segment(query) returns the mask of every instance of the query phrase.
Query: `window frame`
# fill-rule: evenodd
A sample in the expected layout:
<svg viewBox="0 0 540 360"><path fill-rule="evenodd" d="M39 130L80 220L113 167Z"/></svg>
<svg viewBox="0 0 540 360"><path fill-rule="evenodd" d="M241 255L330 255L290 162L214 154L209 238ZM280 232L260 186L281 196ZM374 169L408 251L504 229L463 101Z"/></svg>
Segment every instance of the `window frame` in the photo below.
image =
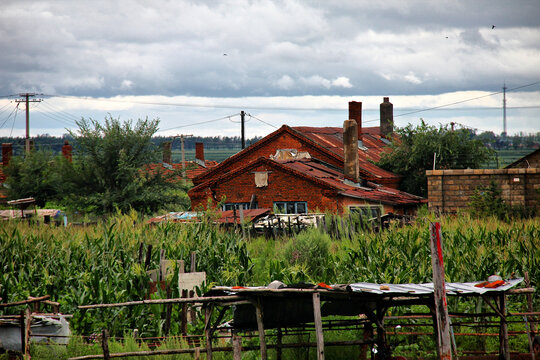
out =
<svg viewBox="0 0 540 360"><path fill-rule="evenodd" d="M274 212L278 214L308 214L308 205L307 201L274 201L273 204ZM298 209L299 205L304 207L304 212L298 212ZM293 208L294 212L290 212Z"/></svg>

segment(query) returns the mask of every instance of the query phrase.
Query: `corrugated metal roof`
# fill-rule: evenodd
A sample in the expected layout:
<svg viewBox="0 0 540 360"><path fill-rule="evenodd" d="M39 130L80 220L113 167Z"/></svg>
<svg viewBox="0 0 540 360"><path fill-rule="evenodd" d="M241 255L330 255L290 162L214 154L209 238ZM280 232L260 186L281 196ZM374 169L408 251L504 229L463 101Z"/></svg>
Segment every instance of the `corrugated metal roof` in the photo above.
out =
<svg viewBox="0 0 540 360"><path fill-rule="evenodd" d="M299 132L331 150L342 157L344 156L343 132L343 128L339 127L293 127L293 129ZM359 155L365 158L376 162L379 161L381 154L387 145L383 138L379 133L379 127L372 128L362 128L362 141L363 145L368 149L365 151L359 149Z"/></svg>
<svg viewBox="0 0 540 360"><path fill-rule="evenodd" d="M292 286L288 286L281 288L272 288L264 286L250 287L234 286L236 287L220 286L212 288L211 291L221 291L231 295L245 293L256 293L262 295L276 293L296 293L303 290L307 292L316 290L327 291L330 293L351 292L359 295L364 294L374 296L424 296L434 294L433 283L411 284L400 284L376 283L358 282L360 283L328 285L307 287L303 286L300 288ZM478 287L474 286L484 281L467 282L445 283L446 294L454 296L480 295L492 292L504 292L516 286L522 282L524 278L508 279L503 285L495 288Z"/></svg>
<svg viewBox="0 0 540 360"><path fill-rule="evenodd" d="M433 283L413 284L379 284L360 282L348 285L353 292L376 294L407 295L425 295L433 293ZM496 288L476 287L475 285L482 283L483 281L468 282L460 283L446 283L445 287L447 295L466 295L483 294L487 292L502 292L511 289L523 281L523 278L505 280L505 284Z"/></svg>
<svg viewBox="0 0 540 360"><path fill-rule="evenodd" d="M267 215L271 213L271 209L267 208L262 208L258 209L247 209L242 211L243 213L244 221L249 221L254 220L262 216ZM238 210L235 215L233 210L226 210L228 211L223 211L219 212L220 218L216 221L222 223L227 223L231 224L240 222L240 211Z"/></svg>
<svg viewBox="0 0 540 360"><path fill-rule="evenodd" d="M425 201L425 199L414 195L381 185L368 183L363 186L357 186L349 184L345 182L343 173L339 172L313 160L291 160L287 161L279 161L283 165L304 174L309 177L313 177L319 180L321 180L335 188L339 189L342 196L364 199L373 202L379 202L391 204L417 204Z"/></svg>

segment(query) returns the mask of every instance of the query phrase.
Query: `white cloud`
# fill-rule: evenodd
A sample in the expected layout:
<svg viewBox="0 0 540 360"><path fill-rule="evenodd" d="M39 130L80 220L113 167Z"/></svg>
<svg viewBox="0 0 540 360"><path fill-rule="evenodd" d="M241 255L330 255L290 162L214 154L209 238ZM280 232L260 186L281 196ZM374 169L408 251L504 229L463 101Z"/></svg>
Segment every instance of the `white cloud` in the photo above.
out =
<svg viewBox="0 0 540 360"><path fill-rule="evenodd" d="M280 79L276 81L276 85L280 88L285 90L290 89L294 86L295 82L291 77L287 75L283 75Z"/></svg>
<svg viewBox="0 0 540 360"><path fill-rule="evenodd" d="M332 81L332 85L335 87L351 88L353 87L350 82L350 79L346 77L338 77Z"/></svg>

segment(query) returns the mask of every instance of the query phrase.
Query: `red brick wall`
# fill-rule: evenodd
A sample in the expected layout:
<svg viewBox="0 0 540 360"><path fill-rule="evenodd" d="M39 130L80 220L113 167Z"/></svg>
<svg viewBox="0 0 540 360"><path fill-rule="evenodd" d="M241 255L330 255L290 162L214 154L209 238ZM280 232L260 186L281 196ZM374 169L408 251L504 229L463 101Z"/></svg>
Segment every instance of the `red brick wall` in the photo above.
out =
<svg viewBox="0 0 540 360"><path fill-rule="evenodd" d="M236 177L217 182L210 188L202 188L197 192L190 191L189 195L191 199L192 209L206 208L208 204L208 198L212 199L211 203L213 207L225 196L225 203L249 203L254 193L259 208L272 208L275 201L306 201L308 205L308 212L327 211L334 213L343 213L350 205L379 205L378 202L369 202L364 200L341 196L333 189L322 184L318 184L286 171L271 164L259 164L248 168ZM255 172L268 172L268 186L260 188L255 187ZM397 214L404 214L404 208L396 207L389 205L383 205L383 213L391 212Z"/></svg>
<svg viewBox="0 0 540 360"><path fill-rule="evenodd" d="M476 188L489 186L492 180L496 183L502 191L502 197L509 205L517 205L529 207L539 206L538 195L538 189L540 189L540 168L532 168L524 169L517 168L513 169L476 169L454 170L441 170L427 171L428 183L428 189L429 209L433 211L450 212L455 212L468 209L470 198L474 193Z"/></svg>
<svg viewBox="0 0 540 360"><path fill-rule="evenodd" d="M208 195L212 194L215 200L221 200L224 195L227 203L250 202L253 194L255 194L257 202L259 208L273 208L274 201L306 201L308 204L308 212L315 212L317 209L322 211L326 210L336 212L338 204L335 191L306 180L300 177L292 175L278 168L265 164L250 168L245 172L234 178L219 182L213 187L211 192L205 189L203 194L189 193L192 200L192 210L200 206L206 207ZM268 171L268 186L260 188L255 187L254 172ZM217 201L213 201L214 206Z"/></svg>

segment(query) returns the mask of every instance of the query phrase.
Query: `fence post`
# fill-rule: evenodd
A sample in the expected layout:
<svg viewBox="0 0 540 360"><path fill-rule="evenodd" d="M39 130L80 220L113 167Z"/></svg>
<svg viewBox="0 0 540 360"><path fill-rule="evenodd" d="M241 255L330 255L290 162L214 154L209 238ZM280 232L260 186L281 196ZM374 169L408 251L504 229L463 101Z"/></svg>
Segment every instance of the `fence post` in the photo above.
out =
<svg viewBox="0 0 540 360"><path fill-rule="evenodd" d="M312 295L313 300L314 322L316 335L317 349L317 360L324 360L325 356L324 355L324 339L322 326L321 311L320 297L320 293L316 292Z"/></svg>
<svg viewBox="0 0 540 360"><path fill-rule="evenodd" d="M104 360L110 360L110 355L108 345L108 340L109 334L107 329L103 329L102 332L102 342L103 356Z"/></svg>
<svg viewBox="0 0 540 360"><path fill-rule="evenodd" d="M445 287L445 278L442 248L441 227L439 222L430 223L430 239L433 274L434 300L435 313L437 320L437 327L438 351L440 359L452 359L449 320Z"/></svg>

